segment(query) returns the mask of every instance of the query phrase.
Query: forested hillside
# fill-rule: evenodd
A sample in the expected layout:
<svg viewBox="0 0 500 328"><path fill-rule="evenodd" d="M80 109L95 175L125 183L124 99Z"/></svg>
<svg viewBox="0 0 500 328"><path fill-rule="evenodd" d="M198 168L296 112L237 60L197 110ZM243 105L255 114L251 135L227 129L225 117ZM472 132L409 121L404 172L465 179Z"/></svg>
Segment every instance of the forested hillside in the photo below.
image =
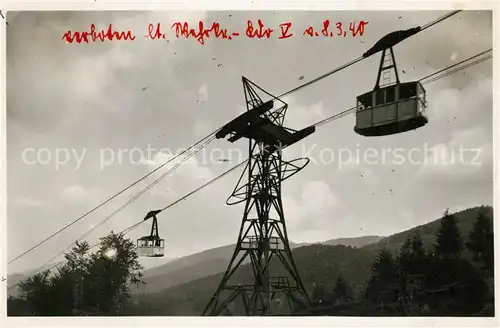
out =
<svg viewBox="0 0 500 328"><path fill-rule="evenodd" d="M311 299L308 309L297 311L292 315L383 315L414 315L463 316L494 315L493 282L493 209L489 207L478 207L453 214L446 211L440 219L422 226L382 239L372 244L357 248L351 246L316 244L296 247L293 252L299 272ZM20 283L20 296L8 298L8 315L136 315L149 316L200 315L219 283L223 273L212 274L169 288L147 295L131 295L131 289L141 284L143 272L133 248L135 243L119 235L111 235L104 238L99 251L90 255L87 243L80 244L66 255L67 262L55 272L43 272ZM167 267L155 269L156 275L168 275L189 265L192 259L179 262L168 271ZM251 267L247 263L235 277L238 282L250 282L253 278ZM229 246L222 249L225 256L232 251ZM274 272L278 275L286 275L286 272ZM109 256L110 249L115 252Z"/></svg>
<svg viewBox="0 0 500 328"><path fill-rule="evenodd" d="M386 259L390 258L389 265L394 265L402 249L406 250L416 237L417 244L421 241L422 252L430 257L425 261L448 263L451 267L457 265L464 270L472 270L469 274L473 276L475 271L466 265L470 261L475 264L473 268L481 267L480 261L473 261L473 253L466 245L479 216L488 219L486 230L491 231L480 237L489 242L480 241L491 255L493 251L492 236L493 227L492 223L493 211L492 207L477 207L456 213L452 215L446 214L442 218L424 225L384 238L376 243L359 248L354 248L340 245L332 246L320 244L298 247L293 252L302 279L311 296L316 299L331 298L331 294L339 278L349 284L350 294L350 299L358 301L366 301L365 293L373 273L374 266L381 255ZM142 295L134 297L133 306L127 308L131 315L199 315L210 298L222 277L220 273L168 289L152 295ZM451 229L442 227L443 218L452 217L456 225L456 230L461 234L453 237L461 240L461 246L455 246L459 249L460 257L466 262L457 264L446 260L437 261L435 249L436 236L443 229ZM251 267L247 265L238 277L242 282L251 278ZM363 307L351 311L370 314L374 311ZM491 277L485 276L485 281L489 285L489 292L493 291L492 281ZM439 270L432 275L446 274L448 270L444 267L441 274ZM458 279L461 277L447 277L448 280ZM323 300L320 305L325 306Z"/></svg>

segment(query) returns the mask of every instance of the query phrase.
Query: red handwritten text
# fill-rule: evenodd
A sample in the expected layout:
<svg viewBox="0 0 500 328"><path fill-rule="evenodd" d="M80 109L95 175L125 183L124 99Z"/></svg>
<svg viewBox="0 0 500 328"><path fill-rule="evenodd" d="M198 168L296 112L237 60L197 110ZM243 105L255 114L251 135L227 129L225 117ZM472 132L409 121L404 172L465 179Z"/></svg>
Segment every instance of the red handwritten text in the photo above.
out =
<svg viewBox="0 0 500 328"><path fill-rule="evenodd" d="M131 41L135 40L135 36L133 36L131 31L123 32L114 31L111 23L106 30L101 30L100 32L96 32L95 24L90 24L90 31L76 32L68 31L63 35L62 39L69 43L73 43L75 42L80 43L84 42L89 44L89 40L94 42L98 40L102 42L106 40L112 41L115 39L120 41L121 40Z"/></svg>
<svg viewBox="0 0 500 328"><path fill-rule="evenodd" d="M352 33L353 36L357 36L359 34L361 37L364 33L364 27L370 22L361 20L358 24L356 29L355 24L356 23L350 23L350 24L349 28Z"/></svg>
<svg viewBox="0 0 500 328"><path fill-rule="evenodd" d="M144 36L153 40L158 39L165 39L166 37L165 33L162 33L161 31L161 27L160 23L156 23L156 28L153 24L149 24L148 27L148 34Z"/></svg>
<svg viewBox="0 0 500 328"><path fill-rule="evenodd" d="M205 45L205 38L209 38L212 33L215 38L227 39L231 40L233 35L238 37L239 33L230 33L225 29L221 29L220 24L215 22L213 23L211 27L207 29L204 26L204 24L201 20L198 25L198 30L190 28L187 22L182 23L178 22L173 24L171 28L175 29L176 37L180 37L182 36L186 38L190 37L194 37L200 44Z"/></svg>
<svg viewBox="0 0 500 328"><path fill-rule="evenodd" d="M283 39L288 38L294 35L292 34L294 33L290 33L289 30L291 26L291 24L290 22L286 22L279 25L279 26L281 30L281 35L279 38L279 39Z"/></svg>
<svg viewBox="0 0 500 328"><path fill-rule="evenodd" d="M326 37L343 36L343 37L352 36L352 37L361 36L364 34L364 29L368 22L362 20L357 23L353 22L349 23L348 28L345 28L342 22L337 22L333 24L328 20L323 21L323 27L321 30L321 34ZM312 37L316 37L320 35L320 32L316 31L311 25L303 33L303 35Z"/></svg>
<svg viewBox="0 0 500 328"><path fill-rule="evenodd" d="M177 38L195 38L201 45L205 44L206 39L211 38L231 40L241 34L236 32L231 33L216 22L209 24L199 21L197 25L192 27L186 22L175 22L170 29L174 31ZM320 26L310 26L302 32L304 36L313 37L352 37L363 36L365 31L365 26L370 22L362 20L346 23L324 20ZM134 41L136 38L130 30L124 31L114 31L111 23L107 28L97 31L95 25L91 23L89 31L73 31L69 30L62 36L61 40L71 43L84 43L95 42L99 40L102 42L115 40ZM271 39L275 30L266 26L260 18L255 22L247 19L245 34L248 38ZM149 23L144 37L153 40L162 40L167 39L167 32L160 23ZM277 39L288 39L295 35L291 22L284 22L276 26L278 34Z"/></svg>
<svg viewBox="0 0 500 328"><path fill-rule="evenodd" d="M260 18L259 20L258 18L258 28L254 28L252 21L248 20L247 23L246 35L250 38L254 38L256 37L260 39L264 37L268 39L270 38L273 31L273 29L269 28L264 28L264 25Z"/></svg>

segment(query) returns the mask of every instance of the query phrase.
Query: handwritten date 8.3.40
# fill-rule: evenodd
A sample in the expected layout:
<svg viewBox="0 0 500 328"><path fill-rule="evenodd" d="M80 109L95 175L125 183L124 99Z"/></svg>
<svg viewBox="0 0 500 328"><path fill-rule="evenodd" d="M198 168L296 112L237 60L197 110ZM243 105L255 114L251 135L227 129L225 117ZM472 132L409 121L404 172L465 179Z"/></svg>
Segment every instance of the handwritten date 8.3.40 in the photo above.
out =
<svg viewBox="0 0 500 328"><path fill-rule="evenodd" d="M324 20L321 29L315 29L312 25L303 32L303 36L316 37L320 36L329 37L352 37L363 36L365 29L365 27L368 23L368 21L351 22L347 23L337 22L332 22L329 20Z"/></svg>
<svg viewBox="0 0 500 328"><path fill-rule="evenodd" d="M297 35L308 37L326 37L330 38L339 37L356 37L363 36L368 21L363 20L351 22L345 22L325 20L317 26L311 25L304 30L294 27L291 22L284 22L274 27L268 26L260 19L254 21L248 20L243 28L245 32L230 31L217 22L207 23L200 21L196 24L191 25L186 22L176 22L169 26L158 23L150 23L144 36L146 39L159 40L178 38L195 39L199 44L204 45L207 39L217 39L232 40L239 37L244 37L254 39L287 39ZM63 35L62 40L71 43L87 43L99 41L134 41L136 37L131 30L123 31L115 30L111 24L104 29L98 31L95 25L91 24L89 31L68 31Z"/></svg>

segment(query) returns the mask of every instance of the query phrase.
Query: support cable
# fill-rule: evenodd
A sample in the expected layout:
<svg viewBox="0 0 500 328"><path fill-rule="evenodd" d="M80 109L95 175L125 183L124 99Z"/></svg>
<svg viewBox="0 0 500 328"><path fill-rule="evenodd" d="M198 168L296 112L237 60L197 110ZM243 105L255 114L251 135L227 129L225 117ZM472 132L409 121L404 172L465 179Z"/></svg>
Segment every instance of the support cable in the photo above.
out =
<svg viewBox="0 0 500 328"><path fill-rule="evenodd" d="M279 99L289 95L299 90L315 83L331 75L351 66L367 58L368 58L377 53L376 51L369 56L365 57L361 56L322 75L295 88L286 92L281 95L277 97ZM422 26L420 31L412 35L413 36L437 24L458 13L463 10L457 10L451 12L436 19Z"/></svg>
<svg viewBox="0 0 500 328"><path fill-rule="evenodd" d="M430 74L419 79L424 85L432 83L457 72L476 65L492 58L492 56L490 55L478 59L477 58L493 50L489 49L462 61ZM248 161L247 159L213 179L175 201L160 210L164 211L174 206L188 197L199 191L227 175ZM325 124L341 118L355 111L357 107L353 107L326 118L311 125L312 126L319 127ZM143 220L119 232L119 234L126 234L138 227L146 221ZM47 270L51 270L67 261L62 261L50 266ZM41 272L46 265L45 263L41 268L37 270L35 274ZM101 243L97 243L90 247L92 249L98 246ZM471 63L466 63L472 59L477 59ZM18 284L9 287L10 290L18 285ZM430 78L433 78L431 80L425 81ZM452 69L451 73L447 71ZM466 65L459 66L463 64Z"/></svg>
<svg viewBox="0 0 500 328"><path fill-rule="evenodd" d="M52 234L32 247L8 262L10 264L37 248L46 242L92 213L106 204L143 180L164 166L177 157L176 156L156 169L114 195L105 201L78 218ZM343 65L320 76L293 89L277 97L278 98L282 98L299 90L305 87L313 84L329 76L353 65L368 57L361 56ZM463 10L456 10L436 19L436 20L430 22L423 26L420 31L422 31L435 25ZM202 139L188 149L190 149L195 146L216 134L219 129ZM178 155L179 157L182 153Z"/></svg>

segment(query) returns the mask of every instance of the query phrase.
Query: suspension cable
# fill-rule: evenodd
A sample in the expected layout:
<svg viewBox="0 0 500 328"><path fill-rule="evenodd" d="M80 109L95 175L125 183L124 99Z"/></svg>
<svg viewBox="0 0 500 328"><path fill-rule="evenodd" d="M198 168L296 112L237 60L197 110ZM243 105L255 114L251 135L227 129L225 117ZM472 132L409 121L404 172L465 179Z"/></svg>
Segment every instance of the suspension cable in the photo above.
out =
<svg viewBox="0 0 500 328"><path fill-rule="evenodd" d="M180 162L163 174L158 178L147 186L137 194L121 206L99 222L94 226L87 231L82 235L74 242L69 245L62 251L53 257L42 266L44 266L48 263L52 262L56 258L64 254L70 249L72 248L75 243L79 242L85 238L102 225L119 213L126 207L143 195L162 180L168 175L184 163L203 149L204 147L215 139L215 137L210 137L205 143L200 146Z"/></svg>
<svg viewBox="0 0 500 328"><path fill-rule="evenodd" d="M419 81L422 81L439 74L450 69L460 65L466 62L479 57L487 53L492 51L492 48L490 48L478 54L461 61L455 64L444 68L440 70L430 74L420 79Z"/></svg>
<svg viewBox="0 0 500 328"><path fill-rule="evenodd" d="M428 75L418 80L420 82L424 85L429 84L448 76L457 72L476 65L481 63L492 58L491 54L482 58L476 59L481 56L493 50L489 49L455 64L449 66ZM341 118L355 112L358 107L354 106L350 108L319 121L309 126L319 127L334 120ZM473 59L477 60L460 67L459 66ZM454 70L447 71L451 69Z"/></svg>
<svg viewBox="0 0 500 328"><path fill-rule="evenodd" d="M441 17L422 26L421 31L422 31L435 25L456 14L464 10L456 10L446 14Z"/></svg>
<svg viewBox="0 0 500 328"><path fill-rule="evenodd" d="M239 167L248 162L248 158L246 160L241 162L225 172L204 184L196 189L192 191L175 201L161 209L160 212L162 212L174 206L188 197L194 194L207 187L211 184L222 178L238 168ZM127 233L134 229L146 221L143 220L135 224L121 232L122 233Z"/></svg>
<svg viewBox="0 0 500 328"><path fill-rule="evenodd" d="M37 248L46 242L92 213L120 195L157 171L177 157L176 156L146 175L111 197L99 205L95 207L78 218L57 231L8 262L10 264ZM351 66L366 58L361 56L341 66L295 88L277 97L278 98L284 97L331 75ZM456 14L462 10L456 10L428 23L422 27L421 31L435 25ZM186 151L208 139L217 133L219 129L218 129L202 139L186 150ZM178 155L178 156L182 155L185 151Z"/></svg>
<svg viewBox="0 0 500 328"><path fill-rule="evenodd" d="M373 53L373 54L367 57L362 56L355 59L320 76L297 87L293 89L288 91L277 97L279 99L291 94L299 90L315 83L331 75L349 67L363 60L372 56L377 53ZM434 20L424 25L421 30L411 36L416 35L424 30L433 26L458 13L463 10L456 10Z"/></svg>
<svg viewBox="0 0 500 328"><path fill-rule="evenodd" d="M456 68L452 73L452 74L469 67L474 66L492 57L486 57L480 61L478 60L470 64L465 65L457 69L456 67L490 51L490 49L468 58L460 62L423 77L418 81L422 81L430 77L434 76L438 73L442 73L452 68ZM247 159L213 179L189 193L180 198L169 205L165 207L160 210L161 212L166 210L184 200L188 197L206 187L212 183L215 182L244 164L249 160ZM356 106L355 106L334 115L318 122L312 125L316 127L323 125L337 119L339 119L345 116L357 108ZM119 233L127 233L134 229L146 221L141 221L124 230ZM445 73L444 75L440 76L433 80L428 82L423 82L423 84L429 84L450 75L449 73Z"/></svg>
<svg viewBox="0 0 500 328"><path fill-rule="evenodd" d="M139 183L153 174L178 157L182 155L186 152L204 142L208 139L215 135L219 131L216 130L177 155L170 159L166 162L161 165L138 180L128 186L124 189L115 194L97 206L87 212L62 228L52 234L48 237L33 246L13 259L7 263L10 264L24 256L48 241L75 224L111 201Z"/></svg>
<svg viewBox="0 0 500 328"><path fill-rule="evenodd" d="M458 63L452 65L419 79L424 84L429 84L462 70L473 66L492 58L490 55L483 58L479 59L472 63L469 63L461 67L456 67L458 66L487 53L492 49L490 49L468 58ZM227 175L239 167L249 161L247 159L201 186L161 209L162 212L172 207L197 192ZM355 106L310 125L313 126L318 127L343 117L355 111L357 107ZM133 230L146 221L143 220L119 232L118 234L126 234ZM49 267L47 270L51 270L67 261L64 260ZM48 261L37 270L35 274L42 271L45 266L46 268ZM100 245L99 242L90 247L90 250ZM16 284L8 288L9 291L20 284ZM433 79L429 81L423 81L431 77L433 77ZM52 258L49 262L53 260L62 254L58 254L56 257ZM454 69L451 73L446 71L452 68ZM443 73L441 76L435 76L439 73Z"/></svg>
<svg viewBox="0 0 500 328"><path fill-rule="evenodd" d="M365 58L361 56L357 58L332 70L318 77L299 86L293 89L288 91L277 97L279 99L289 95L299 90L315 83L331 75L349 67L365 59Z"/></svg>

